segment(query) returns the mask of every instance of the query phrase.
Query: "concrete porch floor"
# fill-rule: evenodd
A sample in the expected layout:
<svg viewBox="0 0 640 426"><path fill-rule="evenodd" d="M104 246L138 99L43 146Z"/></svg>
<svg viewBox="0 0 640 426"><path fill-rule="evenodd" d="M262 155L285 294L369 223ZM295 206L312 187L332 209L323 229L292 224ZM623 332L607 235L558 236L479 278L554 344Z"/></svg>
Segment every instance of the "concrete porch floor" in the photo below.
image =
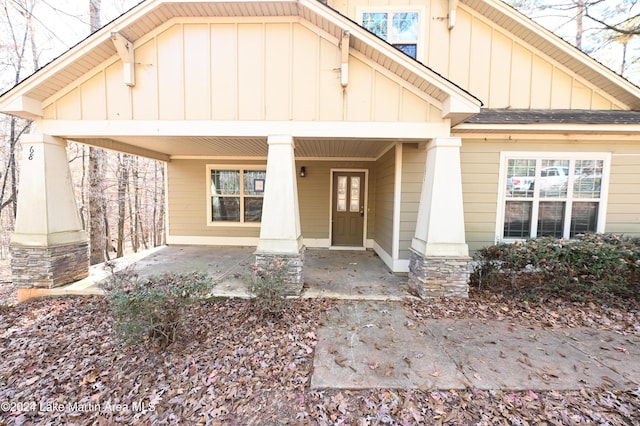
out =
<svg viewBox="0 0 640 426"><path fill-rule="evenodd" d="M406 274L393 274L372 250L352 251L321 249L306 249L304 268L304 286L302 297L312 298L317 297L342 298L366 300L399 300L409 295ZM212 296L248 298L247 283L251 278L251 266L255 260L254 247L172 245L159 247L111 261L118 272L127 269L141 277L146 277L168 273L186 273L195 271L207 273L216 283ZM52 294L102 294L101 284L109 279L110 274L103 264L91 266L89 277L59 289L53 289Z"/></svg>

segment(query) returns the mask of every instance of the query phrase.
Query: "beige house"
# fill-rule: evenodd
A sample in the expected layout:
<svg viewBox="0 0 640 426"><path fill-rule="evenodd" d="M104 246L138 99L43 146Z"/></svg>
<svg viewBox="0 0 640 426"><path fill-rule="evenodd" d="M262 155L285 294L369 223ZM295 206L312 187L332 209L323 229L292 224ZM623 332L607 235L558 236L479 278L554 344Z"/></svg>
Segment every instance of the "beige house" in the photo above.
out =
<svg viewBox="0 0 640 426"><path fill-rule="evenodd" d="M492 243L546 235L569 238L581 232L612 232L640 235L640 89L558 38L498 0L414 0L406 2L287 0L147 0L94 34L0 97L0 111L34 120L36 132L23 138L18 215L12 246L14 283L20 287L53 287L87 275L87 239L79 220L64 149L68 140L161 160L166 164L167 244L254 245L260 268L282 260L291 268L293 293L301 283L305 247L358 250L372 248L393 272L409 272L411 285L424 295L466 295L470 251Z"/></svg>

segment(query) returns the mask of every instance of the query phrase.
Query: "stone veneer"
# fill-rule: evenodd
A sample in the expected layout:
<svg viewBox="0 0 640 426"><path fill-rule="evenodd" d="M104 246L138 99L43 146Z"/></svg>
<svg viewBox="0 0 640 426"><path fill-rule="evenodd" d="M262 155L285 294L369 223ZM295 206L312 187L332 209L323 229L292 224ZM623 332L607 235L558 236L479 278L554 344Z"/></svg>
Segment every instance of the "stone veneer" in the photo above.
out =
<svg viewBox="0 0 640 426"><path fill-rule="evenodd" d="M468 257L425 257L411 249L409 271L409 287L418 294L420 298L451 297L458 297L467 298L469 288L468 284L470 273L470 263L472 259Z"/></svg>
<svg viewBox="0 0 640 426"><path fill-rule="evenodd" d="M276 268L283 267L287 268L286 280L284 284L286 296L297 296L301 294L304 282L303 278L304 246L299 254L282 254L256 253L256 259L253 277L254 281L257 275Z"/></svg>
<svg viewBox="0 0 640 426"><path fill-rule="evenodd" d="M12 280L15 287L22 288L52 288L80 280L88 276L89 264L89 246L87 242L51 247L31 247L11 246L11 260Z"/></svg>

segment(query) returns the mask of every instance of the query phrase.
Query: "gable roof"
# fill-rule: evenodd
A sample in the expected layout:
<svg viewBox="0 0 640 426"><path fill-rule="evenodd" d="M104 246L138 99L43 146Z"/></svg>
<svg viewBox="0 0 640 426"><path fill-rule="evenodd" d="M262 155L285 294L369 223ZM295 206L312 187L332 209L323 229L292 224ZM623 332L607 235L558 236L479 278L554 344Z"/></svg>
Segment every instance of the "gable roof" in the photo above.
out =
<svg viewBox="0 0 640 426"><path fill-rule="evenodd" d="M118 53L110 37L115 31L134 44L143 36L172 18L181 17L249 17L296 16L314 25L330 37L339 40L345 30L350 33L350 50L355 51L393 73L429 96L443 104L444 114L456 123L478 112L482 102L470 93L426 66L414 60L330 7L315 0L230 0L194 1L146 0L94 33L50 63L0 96L0 111L32 118L42 115L39 105L45 100Z"/></svg>
<svg viewBox="0 0 640 426"><path fill-rule="evenodd" d="M473 10L501 26L513 34L603 90L615 97L634 110L640 110L640 88L545 28L512 7L500 0L460 0L460 4L467 6Z"/></svg>

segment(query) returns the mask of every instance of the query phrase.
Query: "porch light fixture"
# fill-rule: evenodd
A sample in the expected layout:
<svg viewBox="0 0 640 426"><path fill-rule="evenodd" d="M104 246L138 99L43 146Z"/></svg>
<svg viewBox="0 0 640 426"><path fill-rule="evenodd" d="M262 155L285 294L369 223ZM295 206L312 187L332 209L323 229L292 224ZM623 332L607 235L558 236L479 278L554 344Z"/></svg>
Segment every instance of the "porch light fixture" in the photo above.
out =
<svg viewBox="0 0 640 426"><path fill-rule="evenodd" d="M300 171L300 177L305 177L306 175L306 168L305 166L301 166Z"/></svg>

